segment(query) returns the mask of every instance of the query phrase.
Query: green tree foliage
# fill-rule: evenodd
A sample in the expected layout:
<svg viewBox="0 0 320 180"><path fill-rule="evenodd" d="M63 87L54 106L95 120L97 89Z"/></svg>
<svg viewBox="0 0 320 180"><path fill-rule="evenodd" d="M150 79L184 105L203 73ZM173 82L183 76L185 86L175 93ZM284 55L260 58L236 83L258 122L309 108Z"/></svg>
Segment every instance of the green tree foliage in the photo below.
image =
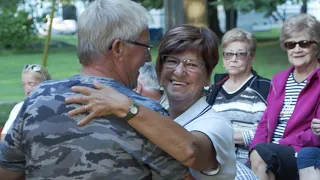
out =
<svg viewBox="0 0 320 180"><path fill-rule="evenodd" d="M17 10L17 6L20 1L12 0L8 1L2 0L0 3L0 25L1 23L0 30L0 48L12 49L18 51L22 50L28 46L32 41L35 37L35 32L33 20L29 15L29 13L23 10Z"/></svg>
<svg viewBox="0 0 320 180"><path fill-rule="evenodd" d="M239 10L243 12L249 12L253 10L257 11L258 12L263 12L265 13L265 17L274 16L272 17L277 18L273 15L276 14L284 20L284 18L281 14L281 13L277 12L277 6L282 4L286 2L286 0L236 0L238 1L230 0L214 0L209 3L210 7L211 6L223 5L225 10L226 16L226 30L229 30L235 27L236 27L237 21L237 11ZM291 0L297 2L297 0Z"/></svg>
<svg viewBox="0 0 320 180"><path fill-rule="evenodd" d="M224 6L224 9L228 10L231 9L237 9L243 12L248 12L252 10L254 10L260 12L265 12L265 14L267 17L271 15L273 13L272 12L276 11L277 7L277 5L280 5L286 2L286 0L236 0L238 1L230 0L220 0L210 4L216 6L220 4Z"/></svg>
<svg viewBox="0 0 320 180"><path fill-rule="evenodd" d="M163 0L132 0L139 3L146 8L151 9L151 8L160 9L163 7Z"/></svg>

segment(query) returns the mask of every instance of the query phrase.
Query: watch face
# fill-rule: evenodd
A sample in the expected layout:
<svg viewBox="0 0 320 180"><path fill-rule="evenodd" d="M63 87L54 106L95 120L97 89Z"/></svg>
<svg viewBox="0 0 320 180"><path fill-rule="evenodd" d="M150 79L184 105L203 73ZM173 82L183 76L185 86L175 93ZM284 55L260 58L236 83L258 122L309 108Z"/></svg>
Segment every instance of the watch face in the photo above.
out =
<svg viewBox="0 0 320 180"><path fill-rule="evenodd" d="M135 106L133 106L130 110L131 113L133 114L137 114L138 110L139 109Z"/></svg>

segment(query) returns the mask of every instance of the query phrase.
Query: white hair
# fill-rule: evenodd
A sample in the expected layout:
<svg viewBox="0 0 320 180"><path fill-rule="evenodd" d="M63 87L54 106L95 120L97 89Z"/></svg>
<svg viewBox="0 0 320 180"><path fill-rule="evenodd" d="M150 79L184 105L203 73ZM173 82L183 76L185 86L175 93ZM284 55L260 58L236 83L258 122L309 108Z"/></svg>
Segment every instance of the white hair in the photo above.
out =
<svg viewBox="0 0 320 180"><path fill-rule="evenodd" d="M284 44L286 40L291 38L297 36L297 34L301 33L305 35L309 36L309 40L313 40L317 42L317 49L315 50L319 51L320 47L319 45L320 41L320 22L313 16L309 14L299 14L294 16L293 16L286 20L283 25L280 37L281 46L284 50L285 49Z"/></svg>
<svg viewBox="0 0 320 180"><path fill-rule="evenodd" d="M147 62L139 69L140 75L139 73L138 81L142 84L144 88L152 90L160 90L160 87L157 75L154 64L150 63L152 62Z"/></svg>
<svg viewBox="0 0 320 180"><path fill-rule="evenodd" d="M141 5L130 0L94 0L89 6L80 16L78 20L78 56L81 64L85 65L94 60L96 56L105 55L114 40L119 39L126 41L134 41L141 33L144 30L148 27L148 22L152 19L148 11L143 7Z"/></svg>

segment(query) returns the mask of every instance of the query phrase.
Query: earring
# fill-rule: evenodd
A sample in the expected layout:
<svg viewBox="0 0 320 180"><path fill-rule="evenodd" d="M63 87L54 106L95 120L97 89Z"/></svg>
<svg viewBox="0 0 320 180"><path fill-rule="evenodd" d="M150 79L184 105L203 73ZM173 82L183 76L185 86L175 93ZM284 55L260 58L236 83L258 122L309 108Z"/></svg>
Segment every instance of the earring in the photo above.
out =
<svg viewBox="0 0 320 180"><path fill-rule="evenodd" d="M204 86L203 89L203 96L207 96L211 93L212 89L212 86L208 85L209 86Z"/></svg>

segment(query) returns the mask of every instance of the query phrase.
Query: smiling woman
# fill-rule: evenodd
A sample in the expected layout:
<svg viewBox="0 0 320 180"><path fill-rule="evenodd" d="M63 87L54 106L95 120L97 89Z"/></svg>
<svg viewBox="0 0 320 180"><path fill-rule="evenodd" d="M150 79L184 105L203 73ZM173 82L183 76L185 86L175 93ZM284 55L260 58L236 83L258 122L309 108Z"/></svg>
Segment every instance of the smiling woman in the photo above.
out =
<svg viewBox="0 0 320 180"><path fill-rule="evenodd" d="M304 147L315 146L320 147L320 142L316 135L313 133L310 125L312 120L320 117L320 82L320 62L317 58L320 50L320 22L314 17L308 14L299 14L288 19L283 25L280 38L281 46L287 53L288 60L293 66L275 75L272 81L272 86L269 93L267 102L268 106L262 117L250 146L251 150L250 159L253 170L260 179L297 179L298 171L296 163L296 154ZM310 174L316 171L313 167L309 167L298 170L301 177L311 177Z"/></svg>

